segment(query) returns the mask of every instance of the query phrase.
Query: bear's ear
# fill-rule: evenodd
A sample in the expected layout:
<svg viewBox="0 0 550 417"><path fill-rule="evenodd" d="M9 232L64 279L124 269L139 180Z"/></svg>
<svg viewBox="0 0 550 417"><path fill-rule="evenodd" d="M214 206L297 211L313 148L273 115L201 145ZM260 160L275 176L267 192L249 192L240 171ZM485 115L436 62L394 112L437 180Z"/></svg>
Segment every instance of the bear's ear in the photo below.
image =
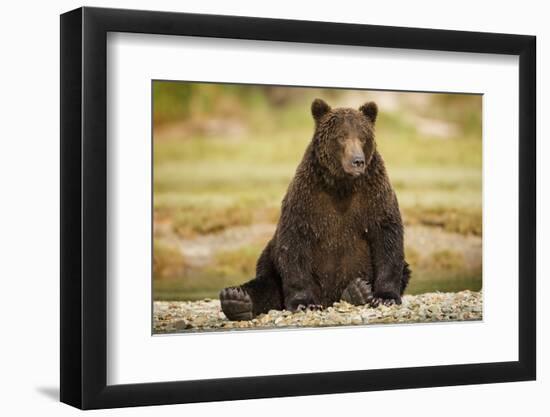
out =
<svg viewBox="0 0 550 417"><path fill-rule="evenodd" d="M328 113L331 109L329 105L324 101L321 99L316 98L313 102L311 107L311 111L314 119L317 121L319 121L321 117Z"/></svg>
<svg viewBox="0 0 550 417"><path fill-rule="evenodd" d="M370 122L374 124L376 120L378 112L378 107L375 102L368 102L364 104L358 109L368 118Z"/></svg>

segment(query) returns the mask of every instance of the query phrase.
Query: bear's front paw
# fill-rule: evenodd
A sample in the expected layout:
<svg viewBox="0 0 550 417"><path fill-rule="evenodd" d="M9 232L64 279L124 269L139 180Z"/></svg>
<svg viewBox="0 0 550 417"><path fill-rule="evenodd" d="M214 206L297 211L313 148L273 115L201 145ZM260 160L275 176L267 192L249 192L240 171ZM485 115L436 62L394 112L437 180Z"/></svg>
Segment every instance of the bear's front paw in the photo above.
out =
<svg viewBox="0 0 550 417"><path fill-rule="evenodd" d="M234 321L250 320L254 317L253 310L253 304L250 296L242 287L231 287L223 289L220 293L221 309L229 320Z"/></svg>
<svg viewBox="0 0 550 417"><path fill-rule="evenodd" d="M401 298L400 296L391 294L375 294L375 296L371 299L370 303L369 303L371 307L375 308L379 306L380 305L388 306L399 305L402 303Z"/></svg>
<svg viewBox="0 0 550 417"><path fill-rule="evenodd" d="M371 285L363 279L357 278L349 283L343 292L341 298L342 300L354 305L363 305L370 304L373 298L373 294Z"/></svg>

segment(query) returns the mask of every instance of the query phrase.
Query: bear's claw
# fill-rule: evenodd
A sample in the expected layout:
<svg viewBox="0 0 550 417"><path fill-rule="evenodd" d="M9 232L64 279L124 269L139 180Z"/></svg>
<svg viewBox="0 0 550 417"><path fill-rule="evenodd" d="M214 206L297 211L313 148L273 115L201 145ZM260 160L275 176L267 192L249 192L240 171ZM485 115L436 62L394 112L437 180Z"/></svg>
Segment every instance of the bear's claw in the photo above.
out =
<svg viewBox="0 0 550 417"><path fill-rule="evenodd" d="M223 289L220 293L220 301L222 310L228 319L232 321L237 321L250 320L254 317L252 300L249 294L242 287L230 287Z"/></svg>
<svg viewBox="0 0 550 417"><path fill-rule="evenodd" d="M323 306L319 304L308 304L307 306L303 304L299 304L296 309L296 311L305 311L309 310L314 311L322 310L323 308Z"/></svg>
<svg viewBox="0 0 550 417"><path fill-rule="evenodd" d="M391 298L373 297L369 303L371 307L375 308L379 306L379 305L390 306L397 305L401 304L401 300L398 300Z"/></svg>

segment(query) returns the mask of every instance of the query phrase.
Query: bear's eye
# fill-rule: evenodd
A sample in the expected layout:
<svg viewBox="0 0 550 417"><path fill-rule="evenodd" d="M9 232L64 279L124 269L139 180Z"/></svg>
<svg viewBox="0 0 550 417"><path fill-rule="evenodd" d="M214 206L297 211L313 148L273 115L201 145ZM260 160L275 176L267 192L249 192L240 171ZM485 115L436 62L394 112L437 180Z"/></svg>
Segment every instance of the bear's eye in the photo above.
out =
<svg viewBox="0 0 550 417"><path fill-rule="evenodd" d="M364 132L364 134L360 135L359 138L362 143L366 143L370 141L371 139L371 137L369 133L368 132Z"/></svg>
<svg viewBox="0 0 550 417"><path fill-rule="evenodd" d="M344 144L346 142L347 138L346 136L342 135L338 136L336 136L336 139L339 143Z"/></svg>

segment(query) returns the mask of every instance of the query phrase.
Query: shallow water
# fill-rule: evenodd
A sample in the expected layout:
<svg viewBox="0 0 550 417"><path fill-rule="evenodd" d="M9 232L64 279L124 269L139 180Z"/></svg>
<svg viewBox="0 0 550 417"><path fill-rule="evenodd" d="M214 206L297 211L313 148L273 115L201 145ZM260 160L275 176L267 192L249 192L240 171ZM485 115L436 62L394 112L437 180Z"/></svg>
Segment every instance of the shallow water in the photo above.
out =
<svg viewBox="0 0 550 417"><path fill-rule="evenodd" d="M482 289L482 276L459 277L430 279L422 278L415 279L413 275L405 294L419 294L433 292L457 292L465 290L478 291ZM197 300L207 298L217 299L221 288L209 289L204 288L193 290L186 288L182 288L182 284L180 280L175 279L173 280L153 281L154 300L175 301Z"/></svg>
<svg viewBox="0 0 550 417"><path fill-rule="evenodd" d="M410 283L406 291L407 294L419 294L429 292L457 292L465 290L480 291L482 288L482 279L480 275L479 277L446 278L434 280L417 280L411 279Z"/></svg>

